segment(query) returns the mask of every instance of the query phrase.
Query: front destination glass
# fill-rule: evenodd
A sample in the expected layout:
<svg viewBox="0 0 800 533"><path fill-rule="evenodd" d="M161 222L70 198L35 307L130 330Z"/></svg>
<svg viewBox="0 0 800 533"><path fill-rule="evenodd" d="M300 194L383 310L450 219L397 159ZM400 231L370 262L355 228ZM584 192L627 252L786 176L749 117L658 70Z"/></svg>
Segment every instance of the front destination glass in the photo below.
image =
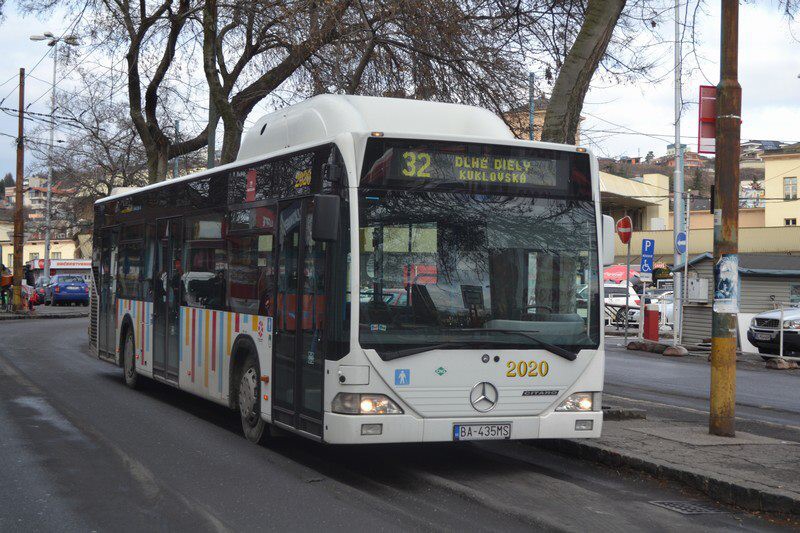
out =
<svg viewBox="0 0 800 533"><path fill-rule="evenodd" d="M418 349L503 346L521 348L537 347L541 341L574 350L599 347L599 310L597 306L599 286L595 206L583 181L589 182L588 156L581 154L523 148L380 139L368 146L359 200L360 306L360 343L366 348L375 348L384 360L412 354ZM473 167L467 174L462 167L467 163Z"/></svg>

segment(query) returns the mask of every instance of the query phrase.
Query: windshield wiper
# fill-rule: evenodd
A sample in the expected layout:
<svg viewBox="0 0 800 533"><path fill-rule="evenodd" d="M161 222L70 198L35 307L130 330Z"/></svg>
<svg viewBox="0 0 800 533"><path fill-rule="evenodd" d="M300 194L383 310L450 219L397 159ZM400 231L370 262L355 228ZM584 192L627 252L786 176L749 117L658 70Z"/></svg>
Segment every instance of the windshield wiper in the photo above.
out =
<svg viewBox="0 0 800 533"><path fill-rule="evenodd" d="M483 328L462 329L462 331L488 332L507 333L516 334L527 338L535 342L543 348L557 355L570 361L573 361L577 359L577 354L561 347L542 340L525 331L509 329Z"/></svg>
<svg viewBox="0 0 800 533"><path fill-rule="evenodd" d="M473 346L474 343L470 343L457 341L455 342L437 343L437 344L419 346L398 350L382 352L380 354L382 359L386 361L404 357L438 349L453 348L464 348Z"/></svg>

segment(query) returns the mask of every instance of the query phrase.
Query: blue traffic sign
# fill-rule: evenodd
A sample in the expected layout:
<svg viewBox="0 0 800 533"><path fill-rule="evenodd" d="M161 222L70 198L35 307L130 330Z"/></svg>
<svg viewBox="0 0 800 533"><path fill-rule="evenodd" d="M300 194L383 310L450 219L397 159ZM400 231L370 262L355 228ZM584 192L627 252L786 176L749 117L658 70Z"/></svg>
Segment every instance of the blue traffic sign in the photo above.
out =
<svg viewBox="0 0 800 533"><path fill-rule="evenodd" d="M675 245L676 251L680 254L684 254L686 251L687 242L686 232L679 232L676 237Z"/></svg>
<svg viewBox="0 0 800 533"><path fill-rule="evenodd" d="M642 239L642 252L641 257L640 272L644 274L650 274L653 270L653 265L655 245L655 241L652 239Z"/></svg>

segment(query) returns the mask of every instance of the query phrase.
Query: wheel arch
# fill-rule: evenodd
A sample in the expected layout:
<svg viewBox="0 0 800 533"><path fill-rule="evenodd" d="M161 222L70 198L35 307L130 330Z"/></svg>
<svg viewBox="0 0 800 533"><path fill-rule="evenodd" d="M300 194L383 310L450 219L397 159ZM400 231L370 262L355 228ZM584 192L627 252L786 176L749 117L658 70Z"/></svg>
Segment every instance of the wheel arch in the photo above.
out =
<svg viewBox="0 0 800 533"><path fill-rule="evenodd" d="M128 331L133 332L133 321L130 314L126 313L123 317L120 323L119 334L117 341L116 363L119 367L123 365L123 359L122 355L124 347L123 344ZM135 342L136 342L134 335L134 354L136 347Z"/></svg>
<svg viewBox="0 0 800 533"><path fill-rule="evenodd" d="M231 349L229 369L228 375L229 383L228 405L232 409L238 408L238 381L237 376L248 355L252 354L258 362L258 352L254 340L247 334L240 333L235 339Z"/></svg>

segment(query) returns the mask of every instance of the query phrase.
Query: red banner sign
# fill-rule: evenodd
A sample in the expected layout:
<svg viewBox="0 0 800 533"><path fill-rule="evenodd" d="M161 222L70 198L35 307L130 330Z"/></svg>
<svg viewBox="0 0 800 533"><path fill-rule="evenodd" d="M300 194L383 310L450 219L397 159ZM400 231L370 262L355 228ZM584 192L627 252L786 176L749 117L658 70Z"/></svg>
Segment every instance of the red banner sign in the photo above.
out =
<svg viewBox="0 0 800 533"><path fill-rule="evenodd" d="M711 154L715 154L716 120L716 87L702 85L699 90L699 109L698 132L698 153Z"/></svg>

